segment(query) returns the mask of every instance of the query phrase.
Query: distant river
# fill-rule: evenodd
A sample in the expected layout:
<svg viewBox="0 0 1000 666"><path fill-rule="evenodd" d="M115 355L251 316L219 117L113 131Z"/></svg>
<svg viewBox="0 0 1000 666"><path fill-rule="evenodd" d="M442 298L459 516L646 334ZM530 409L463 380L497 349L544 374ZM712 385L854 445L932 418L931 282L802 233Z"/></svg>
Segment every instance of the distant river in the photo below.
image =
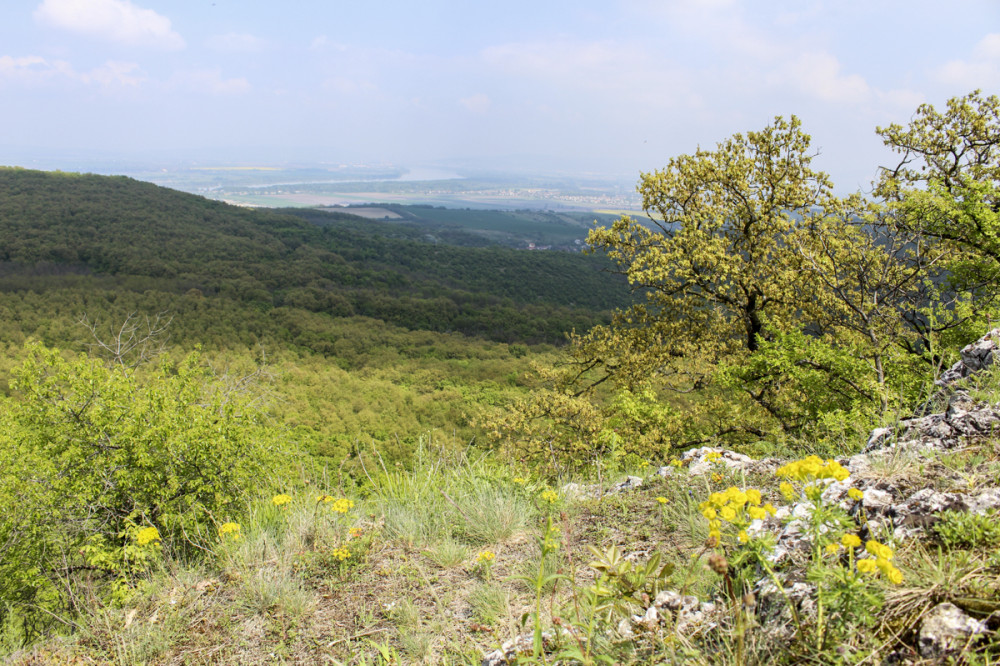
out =
<svg viewBox="0 0 1000 666"><path fill-rule="evenodd" d="M314 180L290 182L282 182L242 186L251 189L258 189L276 187L285 187L303 185L359 183L364 182L407 182L455 180L466 178L452 171L430 167L421 167L419 168L409 169L402 175L389 178L351 178L327 180ZM219 189L219 187L211 189Z"/></svg>

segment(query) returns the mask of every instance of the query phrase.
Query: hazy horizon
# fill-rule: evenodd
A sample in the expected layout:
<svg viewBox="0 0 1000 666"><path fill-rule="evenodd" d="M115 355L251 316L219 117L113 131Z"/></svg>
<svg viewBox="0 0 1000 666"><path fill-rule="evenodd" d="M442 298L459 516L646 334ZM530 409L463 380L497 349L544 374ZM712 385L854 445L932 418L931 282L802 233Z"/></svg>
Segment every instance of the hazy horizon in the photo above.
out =
<svg viewBox="0 0 1000 666"><path fill-rule="evenodd" d="M907 121L922 101L937 104L980 87L989 95L1000 89L1000 5L989 0L971 0L952 13L926 1L749 3L745 0L637 0L530 3L518 0L501 7L440 0L417 4L387 1L357 6L307 0L293 4L200 0L36 0L0 6L0 87L6 103L0 109L0 164L70 170L76 165L103 165L105 172L200 164L319 165L358 164L585 177L634 183L641 172L661 167L670 157L712 145L735 133L762 128L776 115L798 115L814 140L817 167L830 173L841 192L865 188L889 157L874 130L877 125Z"/></svg>

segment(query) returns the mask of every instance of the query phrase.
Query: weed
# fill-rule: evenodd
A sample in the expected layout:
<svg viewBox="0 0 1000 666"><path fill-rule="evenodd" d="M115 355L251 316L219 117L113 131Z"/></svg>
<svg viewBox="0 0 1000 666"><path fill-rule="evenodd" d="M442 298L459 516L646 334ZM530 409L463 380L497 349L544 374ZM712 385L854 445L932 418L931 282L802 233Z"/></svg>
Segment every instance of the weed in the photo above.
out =
<svg viewBox="0 0 1000 666"><path fill-rule="evenodd" d="M943 546L948 549L962 548L969 549L988 549L997 547L1000 543L1000 523L997 510L992 510L982 514L977 514L969 512L947 511L941 513L938 522L934 525L933 529Z"/></svg>

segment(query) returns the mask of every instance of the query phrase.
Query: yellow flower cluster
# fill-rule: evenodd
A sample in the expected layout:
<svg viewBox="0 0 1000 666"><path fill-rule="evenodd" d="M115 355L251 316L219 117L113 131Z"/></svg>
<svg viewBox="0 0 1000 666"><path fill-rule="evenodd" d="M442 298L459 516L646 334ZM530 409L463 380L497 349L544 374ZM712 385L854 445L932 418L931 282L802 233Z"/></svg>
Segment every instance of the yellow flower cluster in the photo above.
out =
<svg viewBox="0 0 1000 666"><path fill-rule="evenodd" d="M668 464L676 468L680 468L682 467L684 463L679 459L674 458L676 459L671 459Z"/></svg>
<svg viewBox="0 0 1000 666"><path fill-rule="evenodd" d="M708 453L704 456L704 460L710 462L719 462L722 457L722 453L715 451L713 451Z"/></svg>
<svg viewBox="0 0 1000 666"><path fill-rule="evenodd" d="M870 574L880 571L890 582L897 585L902 583L903 579L902 572L891 563L894 553L891 548L874 540L869 540L865 545L865 550L875 559L862 559L857 562L857 568L859 572Z"/></svg>
<svg viewBox="0 0 1000 666"><path fill-rule="evenodd" d="M363 533L362 528L358 527L353 527L349 529L349 534L351 538L356 538L360 537Z"/></svg>
<svg viewBox="0 0 1000 666"><path fill-rule="evenodd" d="M849 548L851 549L855 548L860 547L861 543L861 539L857 535L853 534L844 534L841 538L840 542L845 548Z"/></svg>
<svg viewBox="0 0 1000 666"><path fill-rule="evenodd" d="M332 555L342 562L350 557L350 551L346 548L340 547L332 550Z"/></svg>
<svg viewBox="0 0 1000 666"><path fill-rule="evenodd" d="M272 499L272 504L279 507L287 504L291 502L292 498L286 494L277 494Z"/></svg>
<svg viewBox="0 0 1000 666"><path fill-rule="evenodd" d="M814 454L804 459L788 463L776 471L777 476L808 483L815 480L828 479L834 479L841 482L850 475L849 471L837 462L831 459L825 461Z"/></svg>
<svg viewBox="0 0 1000 666"><path fill-rule="evenodd" d="M763 519L769 514L773 516L776 512L775 507L769 503L762 505L762 497L760 491L752 488L744 490L735 487L731 487L724 491L712 493L707 500L699 504L699 509L704 517L709 521L709 537L721 538L722 521L729 522L740 530L738 537L739 543L746 543L749 539L744 528L748 526L752 520Z"/></svg>
<svg viewBox="0 0 1000 666"><path fill-rule="evenodd" d="M223 538L227 535L231 535L233 539L239 539L241 535L241 527L239 524L232 522L227 522L220 526L218 531L221 538Z"/></svg>
<svg viewBox="0 0 1000 666"><path fill-rule="evenodd" d="M544 490L540 495L541 499L551 504L555 503L559 499L559 495L556 491L552 490Z"/></svg>
<svg viewBox="0 0 1000 666"><path fill-rule="evenodd" d="M329 503L335 499L333 496L324 494L320 495L316 498L317 503Z"/></svg>
<svg viewBox="0 0 1000 666"><path fill-rule="evenodd" d="M526 483L526 479L522 477L514 477L512 481L514 482L512 483L519 485L523 485Z"/></svg>
<svg viewBox="0 0 1000 666"><path fill-rule="evenodd" d="M491 563L495 558L495 554L487 549L486 551L482 551L477 554L476 559L476 563Z"/></svg>
<svg viewBox="0 0 1000 666"><path fill-rule="evenodd" d="M350 509L354 507L354 501L346 498L335 499L331 507L331 510L337 513L346 514Z"/></svg>
<svg viewBox="0 0 1000 666"><path fill-rule="evenodd" d="M560 540L561 531L558 526L550 524L546 530L543 541L543 552L553 552L559 550L561 546Z"/></svg>
<svg viewBox="0 0 1000 666"><path fill-rule="evenodd" d="M860 501L864 498L864 493L860 489L854 488L850 488L848 491L848 497L856 501Z"/></svg>
<svg viewBox="0 0 1000 666"><path fill-rule="evenodd" d="M162 540L156 527L146 527L139 531L136 536L136 541L139 546L144 546L154 542L158 542Z"/></svg>
<svg viewBox="0 0 1000 666"><path fill-rule="evenodd" d="M657 504L658 502L660 505L664 505L670 501L666 498L661 496L656 498Z"/></svg>

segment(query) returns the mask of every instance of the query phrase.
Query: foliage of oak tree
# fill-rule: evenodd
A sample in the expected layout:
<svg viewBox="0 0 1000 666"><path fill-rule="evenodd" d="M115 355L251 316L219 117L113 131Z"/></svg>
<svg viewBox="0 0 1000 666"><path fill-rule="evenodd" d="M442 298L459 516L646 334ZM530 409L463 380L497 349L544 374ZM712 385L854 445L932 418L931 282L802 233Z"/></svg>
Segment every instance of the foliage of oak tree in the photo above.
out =
<svg viewBox="0 0 1000 666"><path fill-rule="evenodd" d="M606 447L592 446L621 434L647 455L662 456L668 448L727 439L730 445L806 437L807 444L866 427L888 411L912 403L930 366L947 361L938 348L944 334L952 345L974 336L988 307L995 275L977 259L998 259L996 239L998 122L996 97L984 100L976 94L951 102L944 116L922 106L910 127L880 130L905 156L899 168L883 174L877 202L858 195L835 197L829 176L813 168L810 141L797 118L777 119L762 131L735 135L712 149L672 158L665 168L640 176L643 208L653 222L626 217L590 232L589 244L609 255L645 301L617 314L612 323L575 337L568 361L532 399L517 406L517 418L499 418L511 427L494 427L494 435L524 456L573 448L599 458ZM628 430L614 408L621 395L656 395L658 438ZM670 412L670 394L687 394L683 416ZM592 401L590 422L584 424L585 402ZM925 162L919 171L910 164L918 158Z"/></svg>

